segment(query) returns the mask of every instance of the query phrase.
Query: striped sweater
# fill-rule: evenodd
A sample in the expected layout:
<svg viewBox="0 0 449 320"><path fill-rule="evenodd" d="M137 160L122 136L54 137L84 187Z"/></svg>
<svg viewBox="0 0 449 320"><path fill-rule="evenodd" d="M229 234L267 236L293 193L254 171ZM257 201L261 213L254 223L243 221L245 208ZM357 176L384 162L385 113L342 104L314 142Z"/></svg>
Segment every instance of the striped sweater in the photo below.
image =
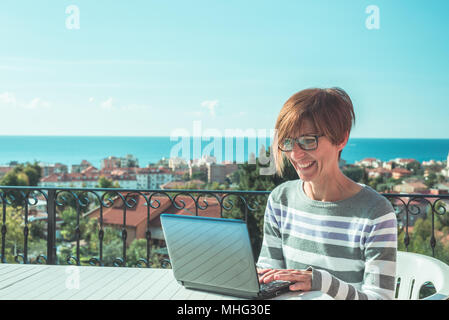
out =
<svg viewBox="0 0 449 320"><path fill-rule="evenodd" d="M261 268L312 270L312 290L321 291L336 299L393 299L395 286L397 240L397 222L394 210L389 201L368 186L362 185L363 189L350 198L334 202L315 201L306 196L303 189L303 181L296 180L286 182L278 186L270 193L265 213L263 242L257 266Z"/></svg>

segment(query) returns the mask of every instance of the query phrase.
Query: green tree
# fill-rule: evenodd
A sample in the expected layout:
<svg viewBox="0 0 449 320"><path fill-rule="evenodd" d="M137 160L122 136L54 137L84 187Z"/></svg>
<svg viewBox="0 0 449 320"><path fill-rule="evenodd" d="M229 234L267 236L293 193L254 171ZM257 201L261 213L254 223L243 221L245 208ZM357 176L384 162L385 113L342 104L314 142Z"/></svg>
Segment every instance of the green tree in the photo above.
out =
<svg viewBox="0 0 449 320"><path fill-rule="evenodd" d="M58 193L56 201L58 205L56 209L60 212L70 208L81 211L79 213L84 213L88 212L92 205L98 205L97 199L92 193L85 191L63 191Z"/></svg>
<svg viewBox="0 0 449 320"><path fill-rule="evenodd" d="M424 183L428 188L432 188L438 181L436 173L432 172L425 178Z"/></svg>
<svg viewBox="0 0 449 320"><path fill-rule="evenodd" d="M113 266L113 263L116 258L121 258L122 256L122 240L117 238L114 238L109 241L105 241L103 245L103 261L104 265L109 266Z"/></svg>
<svg viewBox="0 0 449 320"><path fill-rule="evenodd" d="M16 166L3 177L0 181L0 185L9 186L37 186L39 181L42 176L42 170L40 166L35 162L34 164L26 163L26 165L20 164Z"/></svg>
<svg viewBox="0 0 449 320"><path fill-rule="evenodd" d="M99 188L120 188L118 181L115 181L115 182L111 179L109 179L104 176L100 176L97 186ZM105 192L103 199L113 199L113 198L118 195L114 192ZM95 197L94 200L95 205L99 206L100 204L97 197ZM103 195L103 192L99 192L100 196Z"/></svg>
<svg viewBox="0 0 449 320"><path fill-rule="evenodd" d="M19 208L8 206L5 212L5 225L6 229L5 240L5 255L1 258L5 262L10 263L14 263L15 257L20 254L24 254L24 244L25 237L24 233L25 223L24 212L23 208ZM38 255L42 254L46 254L46 240L42 231L42 222L32 222L28 221L27 226L29 231L27 241L27 257L29 262L34 262ZM23 262L20 258L19 263Z"/></svg>
<svg viewBox="0 0 449 320"><path fill-rule="evenodd" d="M20 164L16 166L3 177L0 181L0 185L9 186L36 186L41 178L41 169L36 163L32 164L27 163L26 165ZM23 191L19 191L7 190L6 194L12 202L11 205L14 207L19 207L24 205L25 199Z"/></svg>
<svg viewBox="0 0 449 320"><path fill-rule="evenodd" d="M100 176L99 180L98 181L97 187L100 188L119 188L119 184L116 180L115 183L113 180L109 179L104 176Z"/></svg>
<svg viewBox="0 0 449 320"><path fill-rule="evenodd" d="M393 189L394 184L388 183L380 183L376 185L376 191L381 192L379 193L386 192L387 192Z"/></svg>
<svg viewBox="0 0 449 320"><path fill-rule="evenodd" d="M104 227L103 230L104 234L103 239L103 263L108 266L112 266L115 259L122 256L123 241L121 237L121 230L115 228L109 227ZM95 257L99 259L100 251L99 223L94 219L90 219L96 222L95 228L89 230L90 234L89 244L89 248L90 258Z"/></svg>
<svg viewBox="0 0 449 320"><path fill-rule="evenodd" d="M127 265L131 267L132 266L136 266L141 258L146 259L147 255L147 239L134 239L130 245L127 251ZM162 266L163 254L158 253L161 248L158 246L153 244L150 248L150 267L155 268L161 268Z"/></svg>
<svg viewBox="0 0 449 320"><path fill-rule="evenodd" d="M264 216L268 195L261 195L259 196L245 196L246 203L238 196L229 196L225 201L224 205L229 206L233 202L232 210L223 211L224 216L242 219L247 211L247 223L252 245L253 251L256 259L260 251L263 235L263 230ZM271 191L277 186L286 181L298 179L296 171L287 159L284 163L285 165L282 177L277 174L267 175L260 175L260 169L268 166L259 165L258 157L255 164L244 163L239 165L239 169L232 177L233 182L238 184L237 190ZM250 208L255 210L250 210Z"/></svg>
<svg viewBox="0 0 449 320"><path fill-rule="evenodd" d="M381 184L385 184L385 179L381 176L379 176L374 178L368 179L368 183L366 183L374 189L377 190L379 185ZM387 183L386 185L388 185Z"/></svg>
<svg viewBox="0 0 449 320"><path fill-rule="evenodd" d="M412 162L411 162L406 165L406 169L411 171L415 174L413 175L422 175L424 172L424 170L423 170L420 162L416 161Z"/></svg>
<svg viewBox="0 0 449 320"><path fill-rule="evenodd" d="M442 228L442 232L449 234L449 208L446 202L444 202L440 200L439 200L434 203L434 210L436 218L438 221ZM428 210L428 215L430 215L432 211Z"/></svg>
<svg viewBox="0 0 449 320"><path fill-rule="evenodd" d="M431 238L432 234L432 224L431 219L428 218L424 219L420 218L415 221L412 232L409 232L409 240L408 251L418 253L429 256L432 256ZM435 257L436 258L448 264L449 264L449 242L445 239L449 234L446 230L442 231L443 229L439 221L435 221L434 225L436 245L434 249ZM405 229L398 229L398 250L402 251L406 251L407 247L404 242L406 234Z"/></svg>
<svg viewBox="0 0 449 320"><path fill-rule="evenodd" d="M192 180L196 179L201 180L205 182L209 181L208 180L207 172L203 170L199 170L201 171L193 172L191 178Z"/></svg>
<svg viewBox="0 0 449 320"><path fill-rule="evenodd" d="M22 210L12 207L7 207L5 212L6 216L5 226L7 231L5 238L5 256L1 257L3 261L11 263L14 261L14 257L18 254L23 252L24 247L23 246L24 242L23 223Z"/></svg>
<svg viewBox="0 0 449 320"><path fill-rule="evenodd" d="M344 175L356 182L363 182L364 177L365 173L365 169L361 167L357 166L351 166L349 167L345 167L342 171Z"/></svg>

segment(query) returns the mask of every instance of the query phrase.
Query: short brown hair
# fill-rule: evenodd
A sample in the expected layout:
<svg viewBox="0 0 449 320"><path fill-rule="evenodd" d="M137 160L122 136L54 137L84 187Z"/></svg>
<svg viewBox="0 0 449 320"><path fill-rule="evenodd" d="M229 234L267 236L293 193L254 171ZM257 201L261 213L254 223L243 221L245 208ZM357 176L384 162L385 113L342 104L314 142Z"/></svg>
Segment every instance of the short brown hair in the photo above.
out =
<svg viewBox="0 0 449 320"><path fill-rule="evenodd" d="M278 149L278 144L286 138L293 137L300 129L303 121L308 120L312 122L320 134L324 135L335 145L342 143L350 132L353 124L355 124L355 116L351 99L343 89L334 87L325 89L317 88L306 89L296 93L289 98L283 106L278 116L275 126L275 135L273 143L273 150L277 173L281 176L284 168L285 155ZM339 159L341 154L340 150Z"/></svg>

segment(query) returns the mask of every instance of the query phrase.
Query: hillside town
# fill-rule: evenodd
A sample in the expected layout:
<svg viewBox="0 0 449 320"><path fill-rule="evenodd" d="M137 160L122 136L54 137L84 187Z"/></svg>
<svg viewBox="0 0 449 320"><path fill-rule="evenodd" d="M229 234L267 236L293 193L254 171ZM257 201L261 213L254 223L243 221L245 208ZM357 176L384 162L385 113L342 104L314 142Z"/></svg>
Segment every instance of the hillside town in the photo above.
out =
<svg viewBox="0 0 449 320"><path fill-rule="evenodd" d="M37 163L41 169L41 175L38 186L43 187L55 187L94 188L99 187L99 179L102 177L112 182L114 187L129 189L178 189L190 187L202 188L209 184L214 183L225 186L231 190L233 187L231 175L238 170L238 163L227 162L217 163L216 158L205 154L201 159L187 160L178 157L166 159L162 159L156 163L149 164L145 167L139 167L139 160L131 154L123 157L110 156L101 160L100 168L97 168L85 159L80 163L69 166L58 162L54 163ZM351 164L346 164L344 160L340 160L340 166L344 173L355 181L367 183L381 192L434 194L443 194L449 192L449 153L447 161L438 161L432 160L420 162L414 159L400 158L384 161L374 158L366 158ZM6 166L0 166L0 180L19 163L12 161ZM361 177L352 176L350 172L357 172Z"/></svg>
<svg viewBox="0 0 449 320"><path fill-rule="evenodd" d="M370 185L376 188L378 192L399 193L404 193L435 194L433 195L445 194L449 192L449 153L447 161L438 161L432 160L420 162L414 159L404 158L398 158L391 160L385 162L375 158L365 158L348 167L357 167L363 169L366 178Z"/></svg>
<svg viewBox="0 0 449 320"><path fill-rule="evenodd" d="M140 168L138 159L131 155L123 157L110 156L101 160L101 167L97 168L85 159L79 164L72 164L69 171L69 165L58 163L51 164L45 163L38 163L42 171L38 187L55 187L94 188L99 187L99 179L102 177L114 183L115 187L130 189L179 189L191 184L201 187L207 183L216 182L220 184L225 183L227 178L238 169L237 164L228 162L217 163L214 156L205 156L201 159L187 161L181 158L161 159L157 164L150 164L146 167ZM19 163L12 162L7 166L0 166L0 180Z"/></svg>

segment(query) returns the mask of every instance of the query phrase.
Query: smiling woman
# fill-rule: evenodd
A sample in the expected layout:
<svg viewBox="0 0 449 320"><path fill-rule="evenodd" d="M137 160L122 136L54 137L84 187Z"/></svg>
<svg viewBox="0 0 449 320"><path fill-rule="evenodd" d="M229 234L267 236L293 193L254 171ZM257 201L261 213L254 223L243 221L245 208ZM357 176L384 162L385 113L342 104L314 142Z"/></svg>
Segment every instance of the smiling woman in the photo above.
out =
<svg viewBox="0 0 449 320"><path fill-rule="evenodd" d="M281 110L275 125L277 137L274 142L274 148L277 149L275 145L283 142L293 134L301 134L295 131L301 130L307 133L319 132L327 137L333 144L338 145L348 139L353 123L355 123L355 116L351 100L345 91L339 88L323 89L314 88L304 90L297 93L288 99ZM285 154L282 150L282 146L275 154L278 174L282 172L284 163L281 159ZM340 150L339 159L341 154Z"/></svg>
<svg viewBox="0 0 449 320"><path fill-rule="evenodd" d="M354 182L343 174L339 167L340 154L347 142L355 116L351 100L344 90L337 88L325 89L308 89L297 93L287 100L280 112L276 124L276 134L274 140L276 169L281 176L286 161L290 161L301 179L286 182L276 187L270 194L264 218L264 239L258 262L261 282L266 283L276 280L292 281L290 290L319 290L337 299L389 299L393 297L395 281L397 240L396 217L390 202L368 186Z"/></svg>

